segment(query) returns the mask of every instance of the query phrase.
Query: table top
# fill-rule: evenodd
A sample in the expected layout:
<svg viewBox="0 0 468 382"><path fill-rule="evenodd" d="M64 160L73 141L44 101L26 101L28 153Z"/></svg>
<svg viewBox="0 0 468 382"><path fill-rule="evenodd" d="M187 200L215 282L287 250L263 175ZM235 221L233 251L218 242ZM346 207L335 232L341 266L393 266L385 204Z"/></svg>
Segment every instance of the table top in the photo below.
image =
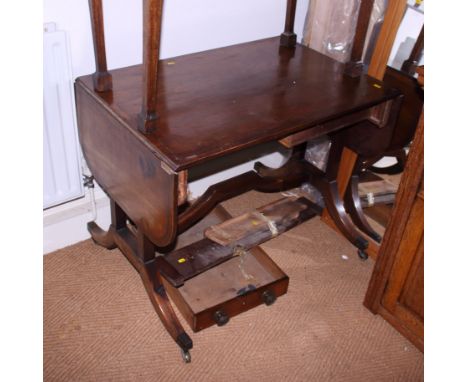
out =
<svg viewBox="0 0 468 382"><path fill-rule="evenodd" d="M176 171L258 144L276 140L341 116L373 106L396 96L399 92L384 87L382 83L367 76L353 78L343 75L344 65L298 43L295 49L279 47L278 37L162 60L159 66L157 105L158 118L156 131L146 135L137 131L137 116L141 109L143 84L142 65L133 66L110 71L113 78L113 91L105 93L94 92L91 74L78 78L76 84L82 87L124 124L127 128L135 130L137 136L148 144L156 155Z"/></svg>

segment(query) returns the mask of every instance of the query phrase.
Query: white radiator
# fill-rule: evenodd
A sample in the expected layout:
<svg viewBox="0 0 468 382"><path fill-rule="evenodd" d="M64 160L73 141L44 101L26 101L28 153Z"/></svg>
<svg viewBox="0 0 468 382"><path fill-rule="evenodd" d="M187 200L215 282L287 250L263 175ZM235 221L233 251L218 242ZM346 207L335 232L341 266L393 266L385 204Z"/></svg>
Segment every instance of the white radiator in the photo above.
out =
<svg viewBox="0 0 468 382"><path fill-rule="evenodd" d="M54 23L48 23L44 25L43 48L43 106L44 110L43 135L43 208L48 208L85 195L84 194L81 177L81 157L78 142L75 118L73 80L67 37L65 31L57 31Z"/></svg>

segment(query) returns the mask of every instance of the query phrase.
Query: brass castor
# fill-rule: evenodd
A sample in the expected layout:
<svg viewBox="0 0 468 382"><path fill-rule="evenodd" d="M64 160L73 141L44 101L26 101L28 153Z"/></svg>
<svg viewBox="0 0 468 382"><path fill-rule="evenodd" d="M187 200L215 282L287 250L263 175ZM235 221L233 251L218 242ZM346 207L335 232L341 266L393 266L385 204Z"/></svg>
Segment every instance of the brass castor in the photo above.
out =
<svg viewBox="0 0 468 382"><path fill-rule="evenodd" d="M189 351L187 350L181 349L182 358L185 363L190 363L191 361L191 356Z"/></svg>

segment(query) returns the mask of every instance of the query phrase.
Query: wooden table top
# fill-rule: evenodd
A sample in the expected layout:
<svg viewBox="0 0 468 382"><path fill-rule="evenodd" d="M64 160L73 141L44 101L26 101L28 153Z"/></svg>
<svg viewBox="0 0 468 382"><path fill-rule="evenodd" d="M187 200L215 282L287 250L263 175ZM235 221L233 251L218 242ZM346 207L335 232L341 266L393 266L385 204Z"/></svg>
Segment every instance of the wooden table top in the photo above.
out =
<svg viewBox="0 0 468 382"><path fill-rule="evenodd" d="M82 87L107 109L150 146L154 153L175 171L182 170L211 159L261 143L276 140L309 127L370 107L396 96L398 92L391 89L385 89L382 83L367 76L353 79L343 75L344 65L300 44L294 49L280 47L278 37L167 59L160 62L158 89L158 128L146 136L137 131L137 114L141 111L142 95L142 66L138 65L110 71L113 77L113 91L106 93L94 93L91 75L78 78L76 84Z"/></svg>

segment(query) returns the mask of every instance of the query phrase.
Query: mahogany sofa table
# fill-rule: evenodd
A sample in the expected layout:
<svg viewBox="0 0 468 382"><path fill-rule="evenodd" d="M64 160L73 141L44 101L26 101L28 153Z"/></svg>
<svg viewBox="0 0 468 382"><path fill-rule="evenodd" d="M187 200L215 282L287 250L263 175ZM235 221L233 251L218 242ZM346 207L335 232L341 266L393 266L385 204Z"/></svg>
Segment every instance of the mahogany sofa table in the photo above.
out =
<svg viewBox="0 0 468 382"><path fill-rule="evenodd" d="M315 185L322 193L327 208L336 225L359 250L365 251L367 244L346 213L336 182L341 153L345 146L360 154L367 154L386 146L390 139L401 99L400 93L365 75L353 77L344 74L345 65L291 40L287 31L281 36L163 60L157 60L157 68L151 67L155 62L144 53L144 64L130 67L107 71L105 59L100 2L93 0L91 4L97 66L96 74L77 78L75 85L79 135L85 158L96 180L111 199L112 224L107 232L90 222L88 226L94 241L109 248L118 247L140 273L151 301L167 330L184 352L186 359L193 343L177 319L166 294L164 275L181 276L159 254L172 254L178 236L204 218L221 202L250 190L276 192L291 189L307 181ZM279 169L271 169L258 162L253 170L211 186L204 194L192 203L187 202L187 181L193 169L229 154L270 142L277 142L293 150L290 159ZM306 141L328 134L332 141L329 163L324 172L303 159Z"/></svg>

